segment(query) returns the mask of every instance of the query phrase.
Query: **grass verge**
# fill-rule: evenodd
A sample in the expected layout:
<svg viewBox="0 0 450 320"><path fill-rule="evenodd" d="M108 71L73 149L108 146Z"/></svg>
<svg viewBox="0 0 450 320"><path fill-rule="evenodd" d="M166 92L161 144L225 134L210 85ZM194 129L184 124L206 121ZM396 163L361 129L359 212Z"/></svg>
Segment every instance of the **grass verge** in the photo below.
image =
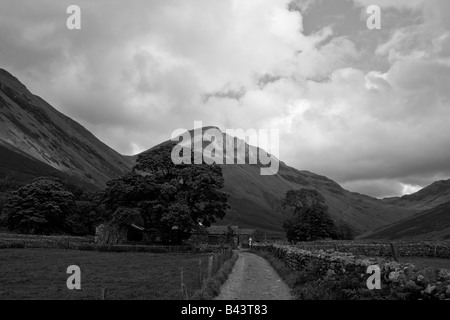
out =
<svg viewBox="0 0 450 320"><path fill-rule="evenodd" d="M234 252L232 256L229 260L225 262L219 271L206 282L203 288L199 290L193 295L192 300L211 300L217 296L220 292L221 287L226 281L231 273L236 262L238 258L238 253Z"/></svg>

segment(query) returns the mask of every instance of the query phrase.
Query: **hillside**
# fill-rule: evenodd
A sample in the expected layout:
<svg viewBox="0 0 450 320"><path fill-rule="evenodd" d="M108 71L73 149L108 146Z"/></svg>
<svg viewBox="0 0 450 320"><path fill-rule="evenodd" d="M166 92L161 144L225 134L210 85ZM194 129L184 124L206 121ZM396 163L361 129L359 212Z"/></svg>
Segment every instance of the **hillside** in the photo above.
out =
<svg viewBox="0 0 450 320"><path fill-rule="evenodd" d="M417 213L414 209L387 204L380 200L367 196L350 192L344 189L335 182L325 177L306 171L300 171L291 167L280 161L279 173L272 176L260 176L260 164L252 165L248 164L240 165L222 165L225 183L225 191L231 195L230 202L232 207L225 219L218 224L227 224L231 223L242 227L255 228L280 236L285 235L282 226L284 220L291 215L290 211L282 210L281 201L287 191L291 189L309 188L317 190L325 196L332 218L340 225L344 224L349 226L358 234L389 224ZM246 163L249 163L249 158L255 157L255 152L250 152L247 144L243 140L235 139L235 145L246 144ZM222 156L236 159L237 153L231 155L227 154L224 147ZM223 141L227 141L227 136L223 133ZM211 143L203 142L203 148ZM204 132L211 127L203 128ZM191 141L192 146L195 141ZM258 154L260 149L256 149ZM220 148L216 149L220 152Z"/></svg>
<svg viewBox="0 0 450 320"><path fill-rule="evenodd" d="M96 186L78 178L64 173L46 164L31 157L12 146L6 147L0 144L0 177L5 182L12 181L19 185L27 183L36 178L42 176L56 177L63 181L74 185L78 185L82 186L88 190L95 190Z"/></svg>
<svg viewBox="0 0 450 320"><path fill-rule="evenodd" d="M410 208L421 211L433 208L450 201L450 180L441 180L443 181L438 181L424 188L413 194L404 196L399 198L392 198L384 199L383 201L388 204Z"/></svg>
<svg viewBox="0 0 450 320"><path fill-rule="evenodd" d="M0 145L14 152L18 150L22 153L47 165L67 175L72 176L89 184L101 187L105 185L108 180L119 176L130 169L133 163L132 158L122 156L100 141L81 125L59 112L42 99L30 93L26 87L5 70L0 69Z"/></svg>
<svg viewBox="0 0 450 320"><path fill-rule="evenodd" d="M57 176L88 188L101 188L110 180L117 177L130 170L135 162L136 156L123 156L113 150L99 140L79 124L56 110L42 99L30 93L27 88L8 72L0 69L0 179L13 179L23 182L41 175ZM349 225L356 233L361 234L413 216L424 208L444 201L448 195L448 185L439 183L434 186L417 194L401 198L380 200L345 190L335 182L325 177L306 171L297 170L280 161L279 173L272 176L262 176L260 172L261 164L222 165L225 179L225 189L231 196L230 201L232 208L220 224L236 224L242 227L254 228L280 236L285 235L282 227L283 221L292 214L281 208L281 200L289 189L311 188L317 190L326 198L332 218L340 225ZM259 149L251 151L243 140L235 139L236 144L244 145L246 149L245 158L247 164L258 155ZM222 157L232 157L236 160L237 154L228 155L225 151ZM227 135L223 133L223 138L228 142L233 139L226 139ZM202 142L201 146L206 147L210 143Z"/></svg>
<svg viewBox="0 0 450 320"><path fill-rule="evenodd" d="M448 202L438 206L435 208L427 210L419 214L414 216L374 231L361 238L363 239L388 239L392 240L397 239L410 239L433 240L439 240L450 239L450 202Z"/></svg>

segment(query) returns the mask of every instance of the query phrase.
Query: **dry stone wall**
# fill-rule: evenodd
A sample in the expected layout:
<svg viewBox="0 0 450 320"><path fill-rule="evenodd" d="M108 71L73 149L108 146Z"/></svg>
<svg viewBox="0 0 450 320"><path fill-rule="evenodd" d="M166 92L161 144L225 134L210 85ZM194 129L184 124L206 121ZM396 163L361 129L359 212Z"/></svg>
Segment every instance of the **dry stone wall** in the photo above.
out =
<svg viewBox="0 0 450 320"><path fill-rule="evenodd" d="M360 280L365 284L370 275L366 272L369 266L379 266L382 286L387 286L390 290L407 291L418 299L437 299L441 300L450 299L450 270L430 268L419 270L412 264L401 264L391 260L382 258L362 258L351 253L342 252L338 252L331 249L311 251L288 245L257 245L253 247L254 249L268 251L282 261L293 270L301 271L313 267L323 275L330 278L344 276L350 276Z"/></svg>
<svg viewBox="0 0 450 320"><path fill-rule="evenodd" d="M363 256L367 256L374 257L374 256L387 257L391 256L390 242L381 242L335 241L317 241L319 242L305 243L299 243L295 246L301 249L312 250L324 250L337 249L341 252L345 252ZM404 256L442 258L446 259L450 257L450 241L395 241L394 243L398 256Z"/></svg>

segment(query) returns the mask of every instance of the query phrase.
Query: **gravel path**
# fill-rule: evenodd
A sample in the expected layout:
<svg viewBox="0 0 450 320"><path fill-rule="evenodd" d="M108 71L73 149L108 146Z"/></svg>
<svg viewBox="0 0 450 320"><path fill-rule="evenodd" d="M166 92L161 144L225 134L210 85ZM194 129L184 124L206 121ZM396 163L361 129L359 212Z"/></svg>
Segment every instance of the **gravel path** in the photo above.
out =
<svg viewBox="0 0 450 320"><path fill-rule="evenodd" d="M293 299L289 288L279 276L269 263L264 259L254 254L246 252L239 252L239 257L228 279L222 287L221 292L216 299L219 300L289 300Z"/></svg>

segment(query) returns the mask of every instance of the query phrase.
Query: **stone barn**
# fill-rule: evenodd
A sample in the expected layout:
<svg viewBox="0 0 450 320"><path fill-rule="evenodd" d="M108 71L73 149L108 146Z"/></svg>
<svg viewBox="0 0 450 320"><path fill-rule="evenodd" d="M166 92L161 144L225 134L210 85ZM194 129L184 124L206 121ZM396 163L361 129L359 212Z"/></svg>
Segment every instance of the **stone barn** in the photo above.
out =
<svg viewBox="0 0 450 320"><path fill-rule="evenodd" d="M146 238L145 235L144 228L141 227L134 224L120 225L109 222L111 223L107 223L101 224L96 227L95 238L95 244L124 244L128 242L142 242Z"/></svg>

